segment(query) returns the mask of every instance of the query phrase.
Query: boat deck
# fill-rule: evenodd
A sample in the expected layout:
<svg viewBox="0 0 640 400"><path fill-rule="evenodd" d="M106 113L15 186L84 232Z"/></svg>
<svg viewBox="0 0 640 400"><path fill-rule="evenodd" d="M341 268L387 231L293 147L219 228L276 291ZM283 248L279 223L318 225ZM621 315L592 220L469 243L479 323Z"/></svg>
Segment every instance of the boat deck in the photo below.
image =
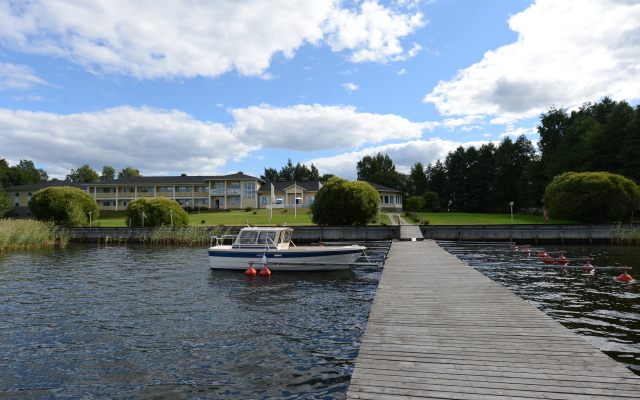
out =
<svg viewBox="0 0 640 400"><path fill-rule="evenodd" d="M575 334L507 289L492 281L441 248L433 241L402 241L393 243L380 281L347 395L348 399L396 400L432 398L440 399L640 399L640 378Z"/></svg>

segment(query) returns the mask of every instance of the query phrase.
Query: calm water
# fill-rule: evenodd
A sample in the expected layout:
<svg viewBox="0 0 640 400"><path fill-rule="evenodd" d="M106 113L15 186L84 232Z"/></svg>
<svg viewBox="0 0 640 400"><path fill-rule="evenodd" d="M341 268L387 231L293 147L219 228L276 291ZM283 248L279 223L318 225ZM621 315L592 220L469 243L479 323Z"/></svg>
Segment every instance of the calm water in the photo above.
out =
<svg viewBox="0 0 640 400"><path fill-rule="evenodd" d="M622 273L618 271L598 271L593 275L585 275L579 270L570 270L564 273L539 269L525 269L505 267L477 268L482 272L495 281L502 284L575 332L616 360L622 363L640 376L640 248L623 246L548 246L544 248L549 251L567 250L566 258L591 257L596 258L590 263L595 266L628 266L634 268L629 274L639 281L631 283L623 283L614 279ZM572 262L568 265L583 265L585 262Z"/></svg>
<svg viewBox="0 0 640 400"><path fill-rule="evenodd" d="M72 245L64 249L43 249L11 252L0 255L0 330L0 398L61 399L73 398L156 399L242 398L325 399L344 398L380 275L377 268L329 273L274 273L271 278L247 278L240 272L210 271L205 248L172 247Z"/></svg>

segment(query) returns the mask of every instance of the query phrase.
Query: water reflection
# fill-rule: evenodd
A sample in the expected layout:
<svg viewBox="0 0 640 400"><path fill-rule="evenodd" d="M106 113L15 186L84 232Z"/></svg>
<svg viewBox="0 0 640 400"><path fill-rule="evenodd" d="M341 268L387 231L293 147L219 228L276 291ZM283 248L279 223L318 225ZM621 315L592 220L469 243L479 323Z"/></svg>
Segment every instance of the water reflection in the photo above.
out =
<svg viewBox="0 0 640 400"><path fill-rule="evenodd" d="M116 246L73 245L63 249L57 248L10 252L0 255L0 283L4 293L0 300L1 321L0 350L0 398L79 398L100 397L133 399L154 397L175 398L343 398L348 384L380 273L377 269L343 273L297 274L275 273L269 278L247 279L243 273L228 271L209 271L206 251L195 248L121 245Z"/></svg>
<svg viewBox="0 0 640 400"><path fill-rule="evenodd" d="M477 268L495 281L507 287L578 334L613 358L622 363L640 376L640 282L636 281L629 283L616 280L622 271L597 271L593 274L584 274L580 269L563 272L556 270L528 269L505 267ZM634 268L630 273L635 279L640 279L640 248L616 246L546 246L549 251L565 250L567 258L592 257L594 266L629 266ZM574 261L569 265L582 265Z"/></svg>

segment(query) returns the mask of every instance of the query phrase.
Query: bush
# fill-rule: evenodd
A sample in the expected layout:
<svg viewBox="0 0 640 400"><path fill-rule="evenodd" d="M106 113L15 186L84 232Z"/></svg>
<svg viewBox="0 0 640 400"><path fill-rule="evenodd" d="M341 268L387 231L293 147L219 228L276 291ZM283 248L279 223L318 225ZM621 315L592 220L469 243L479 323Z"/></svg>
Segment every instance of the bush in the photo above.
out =
<svg viewBox="0 0 640 400"><path fill-rule="evenodd" d="M57 225L68 227L85 226L89 226L89 217L88 213L92 212L92 220L97 220L99 217L98 207L92 196L80 189L71 187L49 187L35 192L28 204L31 214L35 219L43 221L52 221Z"/></svg>
<svg viewBox="0 0 640 400"><path fill-rule="evenodd" d="M12 217L14 214L14 206L9 197L0 186L0 219L6 217Z"/></svg>
<svg viewBox="0 0 640 400"><path fill-rule="evenodd" d="M419 196L412 196L414 197L409 197L406 202L406 205L408 209L413 211L417 211L423 208L425 204L425 201L423 197Z"/></svg>
<svg viewBox="0 0 640 400"><path fill-rule="evenodd" d="M441 212L442 208L440 204L440 199L437 193L435 192L429 191L431 192L427 192L422 196L425 202L424 207L427 211L436 212Z"/></svg>
<svg viewBox="0 0 640 400"><path fill-rule="evenodd" d="M406 215L408 217L413 221L416 222L420 222L421 220L419 216L414 212L407 212Z"/></svg>
<svg viewBox="0 0 640 400"><path fill-rule="evenodd" d="M377 215L380 204L380 198L377 191L365 181L350 181L336 177L331 177L320 189L315 197L314 201L311 205L310 211L313 216L313 222L320 225L364 225Z"/></svg>
<svg viewBox="0 0 640 400"><path fill-rule="evenodd" d="M160 197L154 198L140 198L132 201L126 210L127 222L131 219L131 226L142 226L142 212L145 216L144 221L144 226L170 226L173 219L173 226L181 226L189 224L189 218L187 212L176 202L167 198Z"/></svg>
<svg viewBox="0 0 640 400"><path fill-rule="evenodd" d="M244 211L247 212L253 211L253 208L251 207L246 207Z"/></svg>
<svg viewBox="0 0 640 400"><path fill-rule="evenodd" d="M640 187L630 180L622 176L606 172L588 172L582 173L568 172L555 177L547 187L543 199L543 203L548 210L550 218L576 220L586 222L603 222L619 220L626 215L640 207Z"/></svg>

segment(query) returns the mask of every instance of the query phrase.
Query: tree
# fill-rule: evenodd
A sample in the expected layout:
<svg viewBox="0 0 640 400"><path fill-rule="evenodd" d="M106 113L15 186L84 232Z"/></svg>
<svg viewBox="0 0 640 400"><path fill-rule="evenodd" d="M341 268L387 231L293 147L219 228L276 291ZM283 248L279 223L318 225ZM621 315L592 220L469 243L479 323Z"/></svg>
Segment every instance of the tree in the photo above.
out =
<svg viewBox="0 0 640 400"><path fill-rule="evenodd" d="M434 212L439 212L441 209L440 199L437 193L429 191L429 192L424 193L423 198L425 202L424 207L427 211Z"/></svg>
<svg viewBox="0 0 640 400"><path fill-rule="evenodd" d="M10 169L8 162L4 159L0 157L0 188L12 186L9 183L9 178L8 176Z"/></svg>
<svg viewBox="0 0 640 400"><path fill-rule="evenodd" d="M88 213L91 212L94 220L99 219L99 213L97 205L92 196L80 189L71 187L49 187L35 192L28 204L31 213L35 219L40 220L47 221L51 220L58 225L69 227L82 226L89 226L89 218Z"/></svg>
<svg viewBox="0 0 640 400"><path fill-rule="evenodd" d="M365 225L373 219L377 214L381 202L377 191L370 185L366 182L360 181L351 181L335 177L333 177L326 182L316 195L314 201L311 205L311 212L314 223L321 225Z"/></svg>
<svg viewBox="0 0 640 400"><path fill-rule="evenodd" d="M402 191L406 191L406 181L405 176L395 171L379 172L374 174L369 177L368 181L372 183L376 183L387 187Z"/></svg>
<svg viewBox="0 0 640 400"><path fill-rule="evenodd" d="M72 169L65 179L67 181L73 182L77 182L90 183L97 182L100 178L97 172L92 169L88 164L85 164L75 170Z"/></svg>
<svg viewBox="0 0 640 400"><path fill-rule="evenodd" d="M406 204L408 209L412 211L417 211L422 209L425 205L425 201L423 197L419 196L412 196L407 199Z"/></svg>
<svg viewBox="0 0 640 400"><path fill-rule="evenodd" d="M28 160L20 160L18 165L10 167L6 174L6 182L4 183L5 187L18 186L36 183L48 181L48 174L42 169L37 169L32 161Z"/></svg>
<svg viewBox="0 0 640 400"><path fill-rule="evenodd" d="M287 164L281 168L279 172L273 168L265 168L264 174L260 176L264 181L271 182L277 181L282 178L286 181L301 181L306 178L310 181L320 181L321 179L318 169L312 164L310 168L299 162L294 166L289 158Z"/></svg>
<svg viewBox="0 0 640 400"><path fill-rule="evenodd" d="M371 178L374 174L379 173L395 172L396 170L392 160L387 154L383 155L379 152L374 156L372 157L368 155L364 156L356 165L358 179L368 181L372 181Z"/></svg>
<svg viewBox="0 0 640 400"><path fill-rule="evenodd" d="M622 176L606 172L586 172L582 173L568 172L555 177L545 190L543 202L551 217L555 219L566 219L587 222L598 222L617 221L634 210L640 208L640 187L630 180Z"/></svg>
<svg viewBox="0 0 640 400"><path fill-rule="evenodd" d="M129 220L131 220L131 226L143 226L143 213L144 215L144 226L171 226L173 220L173 226L183 226L189 224L189 218L187 213L176 201L163 197L149 198L140 198L132 201L126 211L127 218L125 223L129 224Z"/></svg>
<svg viewBox="0 0 640 400"><path fill-rule="evenodd" d="M118 179L127 178L137 177L141 177L142 176L139 171L139 170L134 168L130 166L127 167L122 169L118 174Z"/></svg>
<svg viewBox="0 0 640 400"><path fill-rule="evenodd" d="M14 216L14 206L9 197L4 190L0 186L0 218L6 218Z"/></svg>
<svg viewBox="0 0 640 400"><path fill-rule="evenodd" d="M421 162L416 162L411 169L410 175L407 183L407 187L409 196L422 196L427 190L428 183L426 174L425 169Z"/></svg>
<svg viewBox="0 0 640 400"><path fill-rule="evenodd" d="M441 202L440 206L444 207L446 202L449 198L448 189L447 173L445 165L438 159L433 166L430 164L427 166L426 173L428 179L428 183L427 187L429 191L434 192L437 194Z"/></svg>
<svg viewBox="0 0 640 400"><path fill-rule="evenodd" d="M102 172L102 173L99 178L99 181L105 181L114 180L116 175L116 172L114 168L110 166L104 166Z"/></svg>

